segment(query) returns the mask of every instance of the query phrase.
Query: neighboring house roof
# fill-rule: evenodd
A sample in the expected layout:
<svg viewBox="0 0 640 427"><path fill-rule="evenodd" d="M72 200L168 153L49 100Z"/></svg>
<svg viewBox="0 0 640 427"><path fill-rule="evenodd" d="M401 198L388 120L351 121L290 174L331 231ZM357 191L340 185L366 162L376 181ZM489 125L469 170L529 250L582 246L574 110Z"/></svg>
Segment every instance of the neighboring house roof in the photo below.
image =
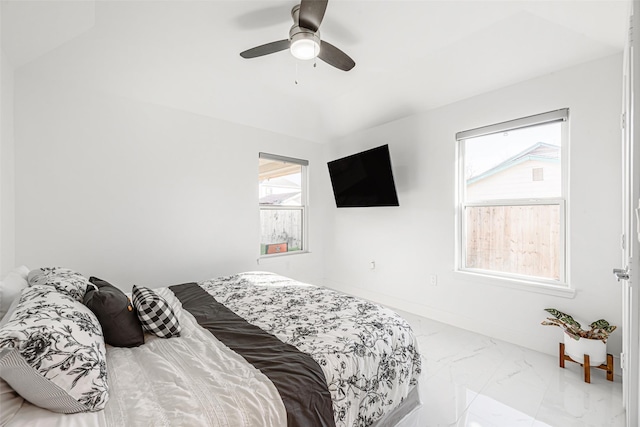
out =
<svg viewBox="0 0 640 427"><path fill-rule="evenodd" d="M290 180L285 177L278 177L261 181L260 185L264 187L292 188L300 188L300 184Z"/></svg>
<svg viewBox="0 0 640 427"><path fill-rule="evenodd" d="M295 192L283 193L276 194L272 194L264 196L259 199L259 204L283 204L293 198L297 196L299 197L301 193L299 191Z"/></svg>
<svg viewBox="0 0 640 427"><path fill-rule="evenodd" d="M509 158L497 165L477 175L467 179L467 185L472 184L500 172L527 161L536 161L559 162L560 158L560 148L559 146L542 142L538 142L519 153Z"/></svg>

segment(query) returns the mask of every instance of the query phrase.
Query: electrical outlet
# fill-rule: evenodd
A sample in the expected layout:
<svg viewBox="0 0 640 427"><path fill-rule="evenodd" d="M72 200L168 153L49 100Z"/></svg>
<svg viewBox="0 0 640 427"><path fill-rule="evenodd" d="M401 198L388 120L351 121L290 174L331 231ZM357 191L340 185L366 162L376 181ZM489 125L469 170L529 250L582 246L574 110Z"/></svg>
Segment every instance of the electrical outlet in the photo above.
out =
<svg viewBox="0 0 640 427"><path fill-rule="evenodd" d="M376 267L375 262L376 261L370 261L370 266L369 266L371 270L375 270Z"/></svg>
<svg viewBox="0 0 640 427"><path fill-rule="evenodd" d="M433 286L438 286L437 275L433 274L431 275L430 276L430 284Z"/></svg>

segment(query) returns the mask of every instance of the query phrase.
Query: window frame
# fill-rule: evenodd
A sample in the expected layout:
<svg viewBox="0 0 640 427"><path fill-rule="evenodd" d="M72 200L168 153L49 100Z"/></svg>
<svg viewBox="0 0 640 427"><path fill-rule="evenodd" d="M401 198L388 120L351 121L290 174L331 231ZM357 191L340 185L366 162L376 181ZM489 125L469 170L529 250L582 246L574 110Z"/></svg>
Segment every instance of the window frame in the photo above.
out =
<svg viewBox="0 0 640 427"><path fill-rule="evenodd" d="M456 214L456 254L455 271L484 280L489 280L510 286L517 285L526 289L537 291L548 289L552 293L557 292L571 296L573 292L570 287L569 272L569 241L568 237L569 223L569 109L561 109L456 133L457 169ZM551 123L561 122L560 166L561 170L561 193L559 197L540 198L504 199L476 200L472 202L466 202L465 155L465 144L466 140L477 137ZM559 231L559 280L521 274L466 267L467 244L467 207L498 206L521 206L525 205L558 205L560 218Z"/></svg>
<svg viewBox="0 0 640 427"><path fill-rule="evenodd" d="M273 154L263 152L259 152L258 158L284 162L301 165L301 205L299 206L266 204L258 203L258 218L259 228L261 227L260 220L260 213L264 210L294 210L301 211L302 219L301 233L302 233L301 249L296 251L289 251L280 253L266 254L261 254L260 245L262 244L260 235L258 239L258 255L259 259L264 259L291 255L295 255L309 253L308 230L308 214L309 208L308 185L308 176L309 162L308 160L289 157Z"/></svg>

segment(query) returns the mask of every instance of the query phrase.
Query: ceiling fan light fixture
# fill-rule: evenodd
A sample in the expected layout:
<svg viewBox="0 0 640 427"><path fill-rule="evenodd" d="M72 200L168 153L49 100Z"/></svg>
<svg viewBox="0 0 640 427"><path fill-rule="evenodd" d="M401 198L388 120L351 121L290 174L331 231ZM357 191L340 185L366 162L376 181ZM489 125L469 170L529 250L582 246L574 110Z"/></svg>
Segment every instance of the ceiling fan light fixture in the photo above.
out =
<svg viewBox="0 0 640 427"><path fill-rule="evenodd" d="M315 58L320 53L320 40L316 33L303 31L292 35L290 49L292 55L296 58L302 60L307 60Z"/></svg>

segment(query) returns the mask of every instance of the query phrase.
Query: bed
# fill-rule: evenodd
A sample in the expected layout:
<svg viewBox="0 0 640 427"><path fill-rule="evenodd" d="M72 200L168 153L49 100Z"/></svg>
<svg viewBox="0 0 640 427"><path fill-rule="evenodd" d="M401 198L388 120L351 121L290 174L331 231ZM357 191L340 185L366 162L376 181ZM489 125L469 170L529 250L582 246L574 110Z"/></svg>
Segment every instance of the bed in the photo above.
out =
<svg viewBox="0 0 640 427"><path fill-rule="evenodd" d="M168 339L145 332L144 344L134 347L115 347L105 344L106 362L100 377L108 378L108 389L99 410L67 414L57 413L34 405L23 399L4 382L0 383L3 426L68 426L247 426L392 426L419 405L417 386L421 368L417 342L408 323L392 310L348 295L267 272L248 272L195 283L188 283L152 290L167 303L181 331ZM9 311L0 330L0 343L2 347L2 330L17 323L14 312Z"/></svg>

